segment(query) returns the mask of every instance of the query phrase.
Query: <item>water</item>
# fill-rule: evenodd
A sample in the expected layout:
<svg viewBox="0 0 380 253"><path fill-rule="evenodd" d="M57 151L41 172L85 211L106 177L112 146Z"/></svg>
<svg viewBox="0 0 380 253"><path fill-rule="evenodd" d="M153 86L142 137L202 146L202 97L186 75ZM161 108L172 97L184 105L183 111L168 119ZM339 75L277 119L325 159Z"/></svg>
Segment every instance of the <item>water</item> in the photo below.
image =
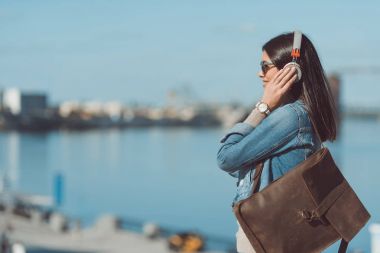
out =
<svg viewBox="0 0 380 253"><path fill-rule="evenodd" d="M56 132L35 134L19 133L0 133L0 173L8 175L12 190L33 194L53 195L53 179L56 174L62 174L64 178L63 204L59 209L70 217L80 219L85 226L91 225L101 214L112 213L130 220L143 221L154 221L165 227L177 230L194 230L208 235L221 237L233 242L236 228L236 222L231 211L231 202L235 189L235 179L218 169L216 162L216 154L219 140L224 133L225 129L157 128L148 129L100 130L81 132ZM338 165L372 215L370 222L379 222L380 214L380 204L378 196L380 153L380 122L348 119L343 122L340 142L328 145ZM349 249L360 249L370 253L370 236L367 225L350 244ZM335 244L327 253L336 252L339 245Z"/></svg>

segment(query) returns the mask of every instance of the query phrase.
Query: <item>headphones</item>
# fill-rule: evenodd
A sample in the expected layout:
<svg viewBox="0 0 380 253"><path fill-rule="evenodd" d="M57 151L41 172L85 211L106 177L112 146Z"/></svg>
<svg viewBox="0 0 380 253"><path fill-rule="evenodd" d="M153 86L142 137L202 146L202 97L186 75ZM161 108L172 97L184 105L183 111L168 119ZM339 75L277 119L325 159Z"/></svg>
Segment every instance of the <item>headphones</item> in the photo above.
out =
<svg viewBox="0 0 380 253"><path fill-rule="evenodd" d="M295 67L297 72L297 77L295 81L295 82L299 82L297 81L301 80L302 74L301 67L299 64L300 53L302 37L302 33L299 31L294 31L293 46L291 54L292 58L292 61L288 63L284 66L284 68L289 67Z"/></svg>

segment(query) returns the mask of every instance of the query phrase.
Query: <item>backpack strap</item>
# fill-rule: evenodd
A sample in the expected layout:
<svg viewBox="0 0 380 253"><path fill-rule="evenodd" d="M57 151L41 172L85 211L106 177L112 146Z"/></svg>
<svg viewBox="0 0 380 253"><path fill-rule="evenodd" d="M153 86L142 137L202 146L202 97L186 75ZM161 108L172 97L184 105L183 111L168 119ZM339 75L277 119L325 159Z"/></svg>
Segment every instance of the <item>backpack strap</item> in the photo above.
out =
<svg viewBox="0 0 380 253"><path fill-rule="evenodd" d="M340 245L338 253L346 253L347 248L348 246L348 242L347 242L343 239L342 238Z"/></svg>
<svg viewBox="0 0 380 253"><path fill-rule="evenodd" d="M265 163L261 162L256 165L254 176L253 179L254 182L252 190L252 194L255 193L259 191L259 184L261 177L261 176L263 169L264 164Z"/></svg>

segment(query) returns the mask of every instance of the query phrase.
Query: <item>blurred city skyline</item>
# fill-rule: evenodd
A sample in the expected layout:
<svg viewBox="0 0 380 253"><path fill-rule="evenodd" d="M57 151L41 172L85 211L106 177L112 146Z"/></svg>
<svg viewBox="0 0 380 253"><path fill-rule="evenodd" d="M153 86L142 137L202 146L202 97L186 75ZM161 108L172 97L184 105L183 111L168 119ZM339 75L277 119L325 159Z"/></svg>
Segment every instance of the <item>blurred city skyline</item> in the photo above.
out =
<svg viewBox="0 0 380 253"><path fill-rule="evenodd" d="M206 101L225 102L235 101L245 104L251 104L262 95L262 87L256 75L258 71L262 44L274 36L295 29L300 29L314 42L327 73L342 72L343 87L341 96L343 104L354 105L358 103L370 106L379 106L380 75L364 71L356 74L346 68L379 68L377 46L380 41L380 35L376 32L379 21L380 3L376 1L368 1L364 4L356 1L330 1L279 3L244 1L238 3L231 1L127 1L85 0L49 1L45 0L17 1L4 0L0 4L0 30L3 37L0 43L0 88L16 87L21 89L47 92L53 103L69 100L118 100L122 102L135 102L163 104L169 91L189 87L195 98Z"/></svg>

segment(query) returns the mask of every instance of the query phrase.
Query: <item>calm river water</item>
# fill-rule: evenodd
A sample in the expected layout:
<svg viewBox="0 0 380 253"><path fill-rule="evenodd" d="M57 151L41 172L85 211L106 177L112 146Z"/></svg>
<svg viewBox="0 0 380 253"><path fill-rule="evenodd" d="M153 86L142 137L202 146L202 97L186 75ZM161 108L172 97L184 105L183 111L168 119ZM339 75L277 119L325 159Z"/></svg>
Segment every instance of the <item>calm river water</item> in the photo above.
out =
<svg viewBox="0 0 380 253"><path fill-rule="evenodd" d="M38 134L19 133L13 132L0 133L0 174L7 175L12 190L32 194L40 194L53 196L53 177L59 172L64 178L63 204L58 208L70 217L78 219L86 226L90 225L103 213L112 213L129 220L144 221L154 221L162 226L176 230L194 230L213 237L220 237L233 242L236 228L236 223L230 206L235 190L235 179L218 169L216 162L216 154L220 139L226 130L221 128L196 129L190 128L147 128L143 129L108 130L96 130L81 132L62 131ZM343 121L341 139L337 142L327 144L342 171L373 216L369 223L380 222L379 182L380 178L380 122L376 121L347 119ZM349 248L370 252L370 236L367 225L351 243ZM325 252L331 253L337 251L337 244Z"/></svg>

